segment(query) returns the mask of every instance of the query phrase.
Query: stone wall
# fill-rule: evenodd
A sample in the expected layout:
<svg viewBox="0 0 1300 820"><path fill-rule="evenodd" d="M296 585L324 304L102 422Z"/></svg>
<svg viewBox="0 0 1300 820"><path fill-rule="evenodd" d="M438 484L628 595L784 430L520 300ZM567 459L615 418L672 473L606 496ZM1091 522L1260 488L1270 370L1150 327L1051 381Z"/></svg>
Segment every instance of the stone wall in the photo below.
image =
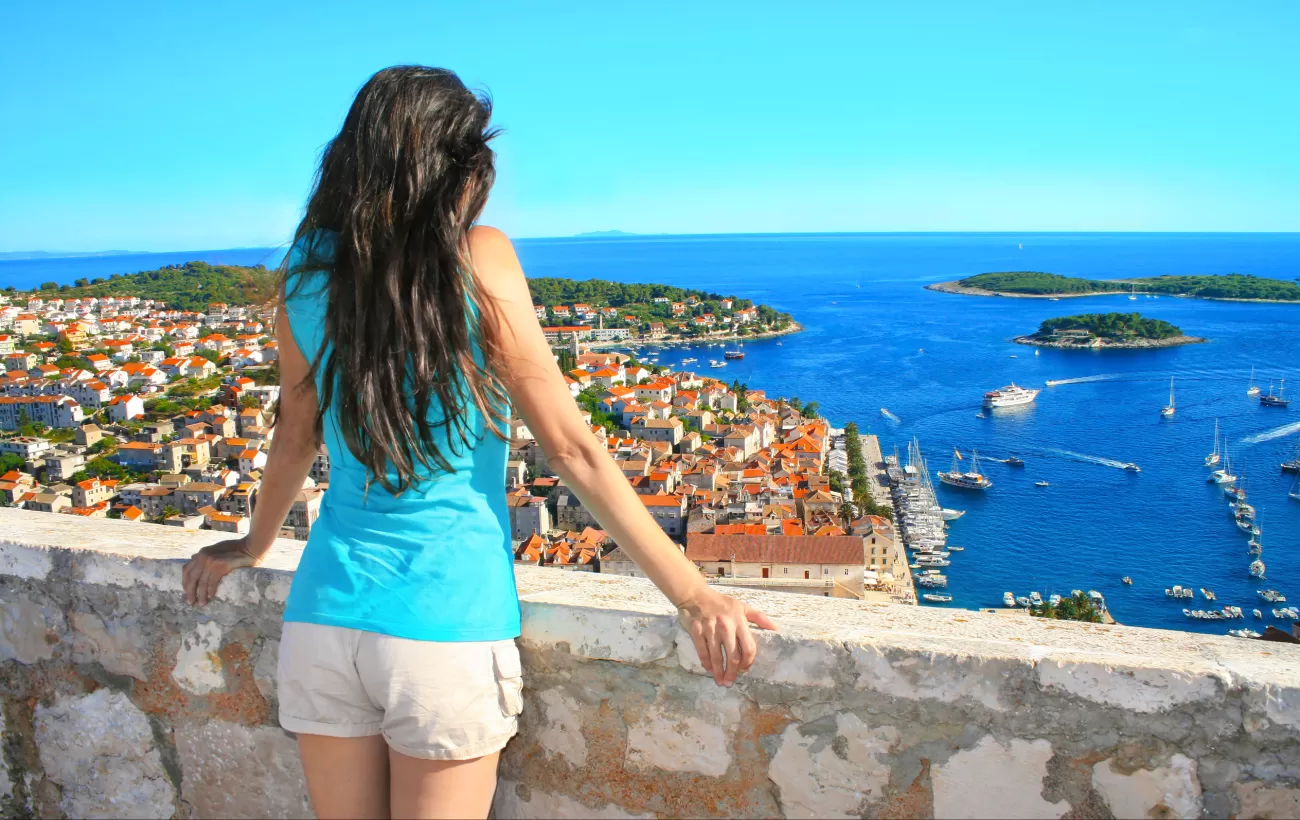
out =
<svg viewBox="0 0 1300 820"><path fill-rule="evenodd" d="M704 675L664 600L642 579L520 568L527 698L520 734L505 751L495 809L497 817L781 816L794 817L1295 817L1300 815L1300 647L1187 634L736 590L777 619L782 631L760 636L760 662L734 689L719 689ZM187 608L180 595L180 565L217 534L0 509L0 715L4 736L0 791L5 815L173 817L299 817L309 813L293 739L276 726L273 682L281 609L301 544L279 542L264 567L232 576L206 611Z"/></svg>

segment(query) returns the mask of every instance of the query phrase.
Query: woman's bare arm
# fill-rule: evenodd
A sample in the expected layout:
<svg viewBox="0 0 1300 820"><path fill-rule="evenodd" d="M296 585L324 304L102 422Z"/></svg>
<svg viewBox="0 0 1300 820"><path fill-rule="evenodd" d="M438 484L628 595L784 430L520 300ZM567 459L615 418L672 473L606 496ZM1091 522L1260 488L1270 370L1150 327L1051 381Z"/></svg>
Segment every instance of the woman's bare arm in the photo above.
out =
<svg viewBox="0 0 1300 820"><path fill-rule="evenodd" d="M317 453L315 430L317 395L315 387L307 378L310 365L294 341L285 313L280 309L276 329L281 377L281 387L274 439L257 496L249 534L240 538L226 540L202 549L185 566L183 582L188 602L204 605L214 596L221 578L235 568L255 565L266 555L300 492Z"/></svg>
<svg viewBox="0 0 1300 820"><path fill-rule="evenodd" d="M503 377L512 402L545 452L549 463L606 530L679 610L684 625L690 631L701 660L720 684L729 685L753 660L756 646L748 624L776 628L765 615L709 588L698 570L655 522L611 457L586 425L564 381L537 320L525 278L509 240L493 228L475 228L471 235L472 256L482 292L494 302L500 318L505 359Z"/></svg>

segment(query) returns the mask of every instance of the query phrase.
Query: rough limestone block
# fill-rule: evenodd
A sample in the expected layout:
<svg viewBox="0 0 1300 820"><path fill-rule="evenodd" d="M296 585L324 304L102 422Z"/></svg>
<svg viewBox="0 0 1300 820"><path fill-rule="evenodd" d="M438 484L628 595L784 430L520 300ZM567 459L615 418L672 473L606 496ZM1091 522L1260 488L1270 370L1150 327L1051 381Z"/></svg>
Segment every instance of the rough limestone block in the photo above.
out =
<svg viewBox="0 0 1300 820"><path fill-rule="evenodd" d="M129 589L137 585L164 592L183 593L182 573L183 561L162 561L90 552L77 552L73 560L73 578L87 584L112 586Z"/></svg>
<svg viewBox="0 0 1300 820"><path fill-rule="evenodd" d="M1093 786L1100 793L1115 817L1151 817L1188 819L1201 817L1201 789L1196 773L1196 763L1183 755L1174 754L1169 765L1151 770L1141 768L1129 774L1115 770L1113 758L1096 763L1093 768Z"/></svg>
<svg viewBox="0 0 1300 820"><path fill-rule="evenodd" d="M72 612L70 618L73 634L73 660L78 663L98 663L111 673L133 677L142 681L148 679L145 667L149 652L145 623L135 616L131 616L106 623L97 615L91 612Z"/></svg>
<svg viewBox="0 0 1300 820"><path fill-rule="evenodd" d="M1168 667L1111 664L1070 658L1048 657L1039 662L1037 669L1039 684L1047 689L1060 690L1092 702L1146 714L1161 712L1183 704L1220 700L1227 685L1225 681L1201 672L1176 670Z"/></svg>
<svg viewBox="0 0 1300 820"><path fill-rule="evenodd" d="M1053 756L1051 743L1041 739L1030 741L1015 738L1005 745L990 735L985 735L975 747L957 752L944 763L931 771L935 817L956 820L963 818L1002 818L1012 820L1060 817L1072 807L1065 801L1050 803L1042 795L1048 762Z"/></svg>
<svg viewBox="0 0 1300 820"><path fill-rule="evenodd" d="M6 575L29 580L42 580L48 577L53 568L53 552L48 548L33 546L27 546L0 542L0 575Z"/></svg>
<svg viewBox="0 0 1300 820"><path fill-rule="evenodd" d="M532 820L536 818L553 818L557 820L581 820L588 818L595 820L653 820L655 814L631 814L612 804L606 803L595 809L589 807L566 795L541 791L535 788L523 787L516 781L500 778L494 798L492 815L499 820Z"/></svg>
<svg viewBox="0 0 1300 820"><path fill-rule="evenodd" d="M978 653L956 651L952 648L901 647L862 642L849 644L859 688L876 691L889 696L911 700L936 700L947 704L970 699L996 711L1004 711L1008 708L1001 693L1008 682L1019 674L1029 680L1033 667L1028 659L989 651Z"/></svg>
<svg viewBox="0 0 1300 820"><path fill-rule="evenodd" d="M222 629L219 624L210 621L199 623L193 631L182 638L172 674L175 680L185 689L195 694L205 695L225 687L225 680L222 671L222 662L218 654L221 647Z"/></svg>
<svg viewBox="0 0 1300 820"><path fill-rule="evenodd" d="M583 704L555 689L541 691L537 696L543 706L543 712L540 729L537 733L537 740L543 748L552 755L563 755L573 768L580 769L587 763L587 744L582 732L582 718Z"/></svg>
<svg viewBox="0 0 1300 820"><path fill-rule="evenodd" d="M753 630L758 653L754 663L744 675L744 680L755 680L790 686L830 688L837 685L833 675L838 663L838 657L843 651L841 642L824 636L790 635L762 630ZM688 633L679 626L676 630L675 640L678 664L684 669L696 675L709 676L700 660L694 642Z"/></svg>
<svg viewBox="0 0 1300 820"><path fill-rule="evenodd" d="M52 706L37 705L35 712L36 744L45 775L61 789L60 808L69 817L103 817L170 818L176 811L174 790L164 770L148 719L122 692L100 689L81 697L59 697Z"/></svg>
<svg viewBox="0 0 1300 820"><path fill-rule="evenodd" d="M720 777L724 775L732 762L730 737L740 720L740 698L730 690L711 691L703 690L692 702L684 697L670 699L662 697L637 717L627 718L627 741L625 765L634 770L645 771L652 769Z"/></svg>
<svg viewBox="0 0 1300 820"><path fill-rule="evenodd" d="M13 786L6 757L0 752L0 800L12 798ZM7 728L5 715L3 709L0 709L0 750L7 742Z"/></svg>
<svg viewBox="0 0 1300 820"><path fill-rule="evenodd" d="M4 601L0 601L0 661L14 660L29 665L53 658L65 626L63 612L44 601L37 600L24 593L9 593Z"/></svg>
<svg viewBox="0 0 1300 820"><path fill-rule="evenodd" d="M781 737L780 746L771 761L768 776L780 790L780 803L784 817L805 818L860 817L865 804L878 801L890 780L890 765L880 757L889 754L899 742L900 734L895 728L886 726L871 728L852 713L837 713L829 718L798 726L787 726Z"/></svg>
<svg viewBox="0 0 1300 820"><path fill-rule="evenodd" d="M1261 820L1292 820L1300 816L1300 788L1269 787L1269 783L1255 782L1235 784L1234 788L1238 802L1237 816L1243 818L1257 818Z"/></svg>
<svg viewBox="0 0 1300 820"><path fill-rule="evenodd" d="M256 686L263 697L269 699L276 692L277 680L278 660L280 641L276 639L269 639L264 642L253 671Z"/></svg>
<svg viewBox="0 0 1300 820"><path fill-rule="evenodd" d="M636 664L647 664L666 657L674 650L675 619L613 609L568 606L539 602L522 602L524 613L522 637L525 641L544 648L566 642L571 654L579 657Z"/></svg>
<svg viewBox="0 0 1300 820"><path fill-rule="evenodd" d="M184 723L176 728L174 736L182 773L181 795L196 817L215 818L299 818L312 816L306 786L296 742L280 728L266 726L252 727L212 718L204 723Z"/></svg>

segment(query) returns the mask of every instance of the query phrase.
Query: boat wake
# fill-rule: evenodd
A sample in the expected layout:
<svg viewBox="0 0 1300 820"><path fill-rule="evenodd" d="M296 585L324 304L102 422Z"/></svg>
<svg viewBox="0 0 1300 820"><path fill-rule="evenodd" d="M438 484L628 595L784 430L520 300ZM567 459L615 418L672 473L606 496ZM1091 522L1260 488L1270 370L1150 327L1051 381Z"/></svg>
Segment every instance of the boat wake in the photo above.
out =
<svg viewBox="0 0 1300 820"><path fill-rule="evenodd" d="M1119 469L1126 469L1128 465L1126 462L1083 454L1071 451L1055 449L1050 448L1046 451L1079 461L1101 465Z"/></svg>
<svg viewBox="0 0 1300 820"><path fill-rule="evenodd" d="M1057 380L1050 380L1046 381L1046 386L1056 386L1072 384L1077 384L1126 379L1132 374L1103 374L1101 375L1080 377Z"/></svg>
<svg viewBox="0 0 1300 820"><path fill-rule="evenodd" d="M1261 443L1284 437L1300 431L1300 422L1295 422L1243 438L1239 442L1245 445L1249 445Z"/></svg>
<svg viewBox="0 0 1300 820"><path fill-rule="evenodd" d="M885 408L881 408L881 416L896 423L901 423L901 419L896 415L887 409Z"/></svg>

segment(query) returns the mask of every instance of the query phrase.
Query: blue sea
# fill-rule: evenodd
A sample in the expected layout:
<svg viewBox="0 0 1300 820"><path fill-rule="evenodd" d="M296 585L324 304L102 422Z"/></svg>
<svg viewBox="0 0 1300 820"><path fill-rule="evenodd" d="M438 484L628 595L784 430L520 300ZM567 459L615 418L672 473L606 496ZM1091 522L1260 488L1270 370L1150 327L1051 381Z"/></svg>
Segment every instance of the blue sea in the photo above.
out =
<svg viewBox="0 0 1300 820"><path fill-rule="evenodd" d="M954 447L999 458L1015 453L1027 462L1022 470L991 461L983 466L995 485L984 494L937 485L942 505L968 512L951 526L950 543L964 546L947 570L954 607L1000 606L1003 591L1067 594L1072 588L1099 590L1120 623L1221 633L1238 626L1280 625L1255 590L1272 587L1300 602L1300 504L1286 496L1294 478L1277 467L1300 443L1300 402L1288 410L1265 408L1245 395L1252 365L1263 388L1284 378L1300 392L1300 305L1227 303L1166 297L1133 301L1124 296L1047 300L966 297L925 291L923 285L992 270L1037 270L1100 278L1170 274L1241 272L1291 280L1300 276L1300 234L1027 234L747 235L520 240L517 249L529 275L666 283L747 297L794 314L806 330L783 339L746 343L746 359L703 373L818 404L836 427L851 420L880 437L887 453L917 437L933 470L947 469ZM1083 352L1028 348L1009 341L1050 317L1077 313L1133 310L1174 323L1210 343L1150 351ZM1268 581L1248 578L1247 537L1234 526L1223 492L1204 480L1217 418L1259 514ZM1163 590L1175 584L1213 589L1219 601L1209 605L1198 595L1192 609L1237 604L1248 612L1245 622L1189 621ZM1029 408L978 418L983 392L1012 383L1041 388L1048 379L1071 382L1046 389ZM88 260L71 260L78 269L62 273L63 259L0 263L0 285L16 264L26 266L20 286L50 279L62 282L84 275ZM659 363L720 358L719 348L666 348ZM1177 382L1177 414L1162 420L1171 375ZM1113 463L1136 462L1143 472L1127 473ZM1262 623L1249 616L1256 606L1266 614Z"/></svg>

